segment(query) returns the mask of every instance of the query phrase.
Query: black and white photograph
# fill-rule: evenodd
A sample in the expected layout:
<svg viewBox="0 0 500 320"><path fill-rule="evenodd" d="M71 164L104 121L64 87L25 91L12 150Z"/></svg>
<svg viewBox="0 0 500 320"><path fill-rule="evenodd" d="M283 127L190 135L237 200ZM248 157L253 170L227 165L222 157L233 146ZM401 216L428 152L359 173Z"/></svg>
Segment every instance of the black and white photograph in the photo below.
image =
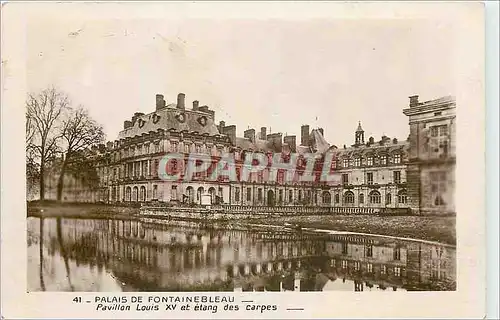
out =
<svg viewBox="0 0 500 320"><path fill-rule="evenodd" d="M381 301L409 298L410 292L425 294L456 293L461 284L458 245L465 242L470 250L475 243L459 236L457 216L484 219L482 211L463 212L458 191L475 187L458 178L468 161L460 142L471 138L471 151L479 148L481 136L473 137L475 122L470 118L471 137L460 126L460 111L484 113L484 106L462 105L458 61L466 61L457 47L457 23L435 13L429 4L418 14L403 16L399 8L385 13L381 2L373 13L354 18L348 16L361 10L364 4L347 4L332 17L307 18L291 3L281 9L277 2L260 5L261 11L209 2L204 6L218 13L211 16L194 3L56 3L35 5L23 28L24 88L17 133L25 122L24 161L23 206L15 215L24 220L22 258L25 263L26 294L72 293L68 303L85 306L101 317L126 316L166 317L169 311L190 312L189 317L211 317L222 312L252 311L257 316L308 317L306 305L281 306L274 300L266 301L265 294L279 293L276 297L298 294L357 294L367 298L385 293ZM17 72L7 60L2 60L3 74ZM470 224L470 233L482 232L476 224ZM470 6L471 18L479 8ZM149 293L138 301L138 293Z"/></svg>

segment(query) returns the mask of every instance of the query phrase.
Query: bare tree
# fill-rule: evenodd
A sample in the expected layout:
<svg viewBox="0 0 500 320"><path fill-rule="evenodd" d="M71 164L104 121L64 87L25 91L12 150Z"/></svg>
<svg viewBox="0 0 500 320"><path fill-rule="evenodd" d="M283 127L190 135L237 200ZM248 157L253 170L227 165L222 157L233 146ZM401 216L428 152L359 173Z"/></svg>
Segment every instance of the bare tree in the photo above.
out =
<svg viewBox="0 0 500 320"><path fill-rule="evenodd" d="M76 162L81 159L76 159L77 155L79 157L82 151L96 144L102 143L104 141L105 135L101 126L91 118L87 110L80 106L76 109L69 109L67 114L62 122L62 129L61 133L62 139L62 144L64 156L57 187L57 200L62 200L62 194L64 186L64 177L68 165L73 159Z"/></svg>
<svg viewBox="0 0 500 320"><path fill-rule="evenodd" d="M58 149L58 143L61 137L58 127L59 121L63 113L69 106L69 98L63 93L58 91L54 88L50 88L44 90L37 94L28 94L26 105L27 107L26 120L26 147L27 157L31 163L39 162L39 184L40 200L44 200L45 194L44 174L46 163L55 156Z"/></svg>

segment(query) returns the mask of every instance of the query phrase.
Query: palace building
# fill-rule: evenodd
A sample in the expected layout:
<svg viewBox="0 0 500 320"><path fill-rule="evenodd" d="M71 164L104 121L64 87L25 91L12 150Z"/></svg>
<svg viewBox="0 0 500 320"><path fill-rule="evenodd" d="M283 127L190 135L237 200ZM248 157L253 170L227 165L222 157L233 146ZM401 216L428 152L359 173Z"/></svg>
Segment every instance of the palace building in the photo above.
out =
<svg viewBox="0 0 500 320"><path fill-rule="evenodd" d="M319 206L352 209L361 213L372 213L371 209L376 208L394 209L405 208L419 214L421 207L424 213L434 213L443 209L447 212L455 210L452 204L454 161L454 102L452 98L444 98L423 103L418 102L418 97L410 97L410 107L403 112L410 117L410 134L408 139L400 140L383 136L377 141L371 136L365 141L364 131L360 122L354 133L353 144L340 148L325 141L323 128L310 128L308 124L301 127L300 142L294 135L267 132L267 127L262 127L258 133L254 128L246 130L243 137L236 137L236 126L214 121L216 112L194 100L190 109L185 106L185 94L179 93L176 103L166 104L163 95L156 94L156 109L148 114L135 113L124 125L116 140L86 151L85 157L94 164L95 172L90 175L72 171L65 176L64 201L73 201L120 203L137 203L158 202L179 205L200 205L203 195L210 195L213 204L232 206ZM170 169L183 171L190 153L205 154L216 160L226 154L234 155L236 175L240 177L245 155L251 151L270 155L281 152L284 158L291 153L297 153L299 157L296 175L300 175L306 164L300 157L306 153L316 154L314 176L319 177L327 153L334 154L330 172L335 179L330 182L319 182L284 181L284 172L278 171L276 180L270 179L270 168L251 174L248 181L230 181L227 177L214 180L208 179L211 172L199 173L190 181L167 181L160 179L158 169L161 158L168 153L180 153L186 155L186 161L169 163ZM57 170L55 166L47 178L47 198L55 197Z"/></svg>

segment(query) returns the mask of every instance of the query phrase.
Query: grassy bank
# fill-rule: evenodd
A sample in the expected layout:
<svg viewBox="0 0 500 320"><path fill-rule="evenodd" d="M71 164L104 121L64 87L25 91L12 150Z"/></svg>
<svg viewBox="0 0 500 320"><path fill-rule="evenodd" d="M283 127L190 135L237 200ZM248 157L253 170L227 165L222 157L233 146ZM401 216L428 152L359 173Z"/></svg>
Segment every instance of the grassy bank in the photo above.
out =
<svg viewBox="0 0 500 320"><path fill-rule="evenodd" d="M347 216L339 215L334 216L304 216L284 217L270 218L272 219L252 220L256 223L275 225L282 225L286 222L287 223L297 224L303 227L341 231L357 232L418 239L439 242L454 245L456 244L455 216L395 216L391 217L385 216L365 216L351 215Z"/></svg>
<svg viewBox="0 0 500 320"><path fill-rule="evenodd" d="M96 219L117 218L131 219L134 214L139 212L138 208L122 206L114 206L103 204L77 203L79 204L71 203L61 203L53 201L38 201L34 202L28 202L27 207L27 213L28 217L58 217Z"/></svg>

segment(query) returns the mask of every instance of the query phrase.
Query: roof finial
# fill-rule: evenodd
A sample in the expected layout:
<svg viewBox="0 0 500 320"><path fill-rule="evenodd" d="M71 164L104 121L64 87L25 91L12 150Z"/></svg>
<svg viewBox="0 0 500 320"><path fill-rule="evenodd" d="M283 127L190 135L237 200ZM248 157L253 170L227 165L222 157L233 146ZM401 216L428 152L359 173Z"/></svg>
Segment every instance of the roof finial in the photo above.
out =
<svg viewBox="0 0 500 320"><path fill-rule="evenodd" d="M361 121L358 122L358 127L356 131L357 132L364 132L364 131L361 126Z"/></svg>

